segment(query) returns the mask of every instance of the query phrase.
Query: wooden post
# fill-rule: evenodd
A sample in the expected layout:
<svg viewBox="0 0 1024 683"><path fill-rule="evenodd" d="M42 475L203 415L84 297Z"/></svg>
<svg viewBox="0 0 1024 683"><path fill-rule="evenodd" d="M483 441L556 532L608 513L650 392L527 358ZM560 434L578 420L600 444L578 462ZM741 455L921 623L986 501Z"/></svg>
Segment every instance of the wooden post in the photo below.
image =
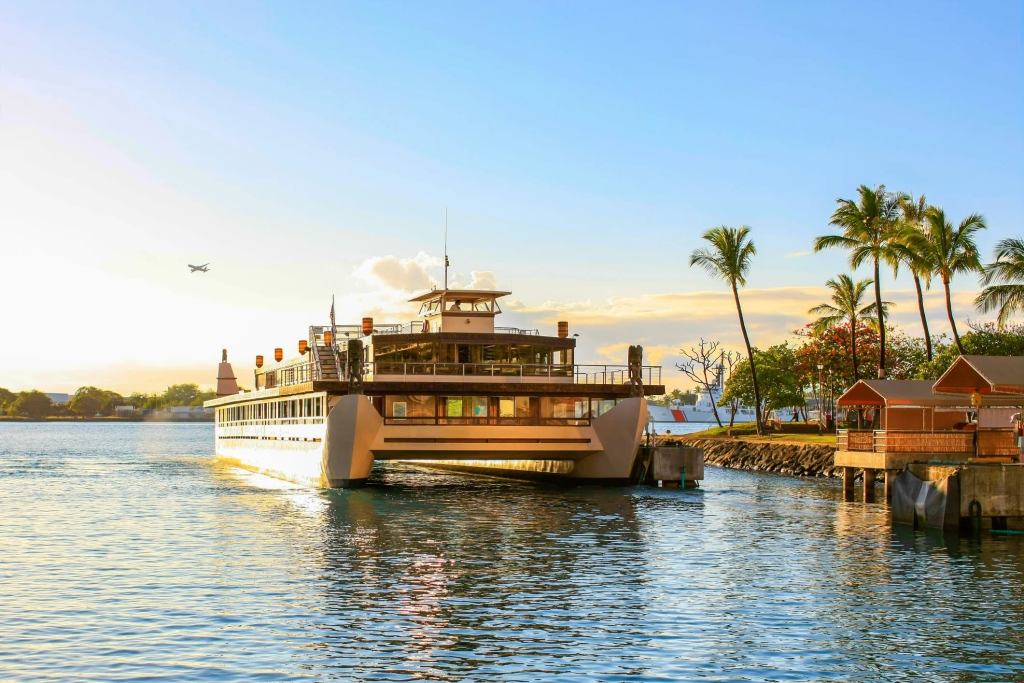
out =
<svg viewBox="0 0 1024 683"><path fill-rule="evenodd" d="M875 479L876 469L864 468L864 502L869 503L874 503Z"/></svg>
<svg viewBox="0 0 1024 683"><path fill-rule="evenodd" d="M851 467L843 467L843 475L844 501L850 501L854 500L854 486L855 468Z"/></svg>
<svg viewBox="0 0 1024 683"><path fill-rule="evenodd" d="M886 470L885 473L885 486L884 484L885 499L886 504L891 504L892 500L892 492L897 472L894 470Z"/></svg>

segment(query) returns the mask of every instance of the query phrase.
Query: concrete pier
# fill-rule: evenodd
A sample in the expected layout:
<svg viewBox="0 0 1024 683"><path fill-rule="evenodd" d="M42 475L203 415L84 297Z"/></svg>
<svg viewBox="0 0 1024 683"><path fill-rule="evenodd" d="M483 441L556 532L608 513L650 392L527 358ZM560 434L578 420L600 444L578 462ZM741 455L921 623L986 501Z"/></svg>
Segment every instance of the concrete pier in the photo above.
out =
<svg viewBox="0 0 1024 683"><path fill-rule="evenodd" d="M844 501L853 501L854 497L855 475L856 469L852 467L843 467L843 479Z"/></svg>
<svg viewBox="0 0 1024 683"><path fill-rule="evenodd" d="M864 489L864 502L869 503L874 503L876 469L866 468L864 471L863 485Z"/></svg>
<svg viewBox="0 0 1024 683"><path fill-rule="evenodd" d="M911 465L895 479L893 490L893 521L921 528L928 527L969 532L984 530L1024 530L1024 464L999 464L937 465L920 463Z"/></svg>
<svg viewBox="0 0 1024 683"><path fill-rule="evenodd" d="M656 486L659 481L666 488L694 488L699 486L698 482L704 478L704 458L702 449L685 447L657 447L654 451L650 468L646 481Z"/></svg>

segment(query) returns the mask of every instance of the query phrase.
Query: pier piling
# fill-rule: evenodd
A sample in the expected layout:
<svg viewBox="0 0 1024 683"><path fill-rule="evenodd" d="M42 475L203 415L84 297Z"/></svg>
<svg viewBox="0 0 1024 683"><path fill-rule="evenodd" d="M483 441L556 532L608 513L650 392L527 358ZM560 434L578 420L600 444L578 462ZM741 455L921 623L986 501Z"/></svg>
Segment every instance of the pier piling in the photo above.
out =
<svg viewBox="0 0 1024 683"><path fill-rule="evenodd" d="M863 483L864 491L864 503L874 503L875 483L875 478L876 470L874 469L864 468L864 475Z"/></svg>
<svg viewBox="0 0 1024 683"><path fill-rule="evenodd" d="M854 500L854 488L855 468L851 467L843 467L843 479L844 501L850 501Z"/></svg>

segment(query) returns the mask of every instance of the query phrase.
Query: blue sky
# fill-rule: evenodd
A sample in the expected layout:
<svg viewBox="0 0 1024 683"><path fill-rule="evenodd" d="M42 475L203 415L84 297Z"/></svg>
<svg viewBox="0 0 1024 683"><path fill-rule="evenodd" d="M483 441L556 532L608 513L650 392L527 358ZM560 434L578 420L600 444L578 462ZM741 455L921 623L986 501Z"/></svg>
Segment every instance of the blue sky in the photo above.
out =
<svg viewBox="0 0 1024 683"><path fill-rule="evenodd" d="M1019 234L1024 210L1024 10L1020 3L569 3L45 3L0 1L0 151L0 229L22 269L65 273L81 286L41 292L62 302L68 322L91 333L65 369L0 360L0 384L54 386L119 378L127 367L153 369L151 383L202 371L226 344L246 359L318 323L332 291L350 318L368 311L400 317L408 283L366 275L385 256L438 277L445 206L449 207L452 261L462 284L474 269L515 290L509 322L547 326L564 316L583 322L582 358L615 359L621 345L640 339L671 363L671 350L705 333L735 343L734 311L716 315L718 285L684 264L703 230L719 224L751 224L759 252L750 280L754 333L761 345L782 341L846 261L842 253L807 255L812 237L824 233L836 198L852 196L862 182L926 195L956 217L980 210L991 226L980 242L987 254L996 238ZM136 330L146 301L158 311L164 340L147 349L117 350L107 342ZM53 310L22 301L8 311L18 338L53 319ZM184 263L210 260L215 267L204 281L180 273ZM902 303L913 284L887 275L882 284ZM897 318L916 334L910 299ZM939 299L931 298L937 332L945 331ZM966 302L977 288L970 278L957 286ZM124 294L116 301L94 295L112 289ZM965 306L958 317L978 317Z"/></svg>

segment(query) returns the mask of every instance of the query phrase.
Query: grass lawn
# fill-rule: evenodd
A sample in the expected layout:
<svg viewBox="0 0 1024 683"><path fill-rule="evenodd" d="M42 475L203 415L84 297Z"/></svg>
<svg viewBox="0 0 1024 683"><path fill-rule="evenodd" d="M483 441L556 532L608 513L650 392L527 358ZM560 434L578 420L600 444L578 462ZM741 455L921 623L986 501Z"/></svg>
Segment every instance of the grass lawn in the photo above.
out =
<svg viewBox="0 0 1024 683"><path fill-rule="evenodd" d="M782 431L773 431L770 436L757 436L755 426L749 422L732 428L732 436L729 435L730 428L726 426L720 427L714 427L703 431L685 435L672 435L665 438L677 439L682 438L688 439L693 438L736 438L743 441L764 442L823 444L834 444L836 439L835 433L818 435L815 428L809 425L799 425L799 433L792 425L789 433L784 425Z"/></svg>

